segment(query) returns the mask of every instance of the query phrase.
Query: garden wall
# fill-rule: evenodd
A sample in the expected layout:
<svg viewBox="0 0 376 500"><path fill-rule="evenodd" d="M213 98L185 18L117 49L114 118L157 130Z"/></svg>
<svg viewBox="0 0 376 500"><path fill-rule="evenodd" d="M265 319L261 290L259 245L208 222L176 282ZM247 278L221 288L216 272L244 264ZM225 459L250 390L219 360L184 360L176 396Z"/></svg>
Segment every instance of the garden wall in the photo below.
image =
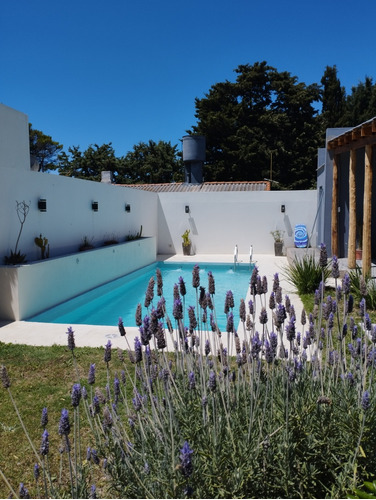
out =
<svg viewBox="0 0 376 500"><path fill-rule="evenodd" d="M232 254L236 243L240 253L248 254L250 245L253 245L255 253L274 254L274 241L270 232L279 229L284 231L285 248L294 246L294 229L296 224L305 224L310 238L311 246L317 246L316 236L317 232L316 222L317 190L304 191L210 192L159 193L158 230L158 253L165 254L182 253L182 233L189 228L194 252L206 254ZM189 206L189 213L185 212L185 206Z"/></svg>
<svg viewBox="0 0 376 500"><path fill-rule="evenodd" d="M109 246L56 258L36 262L19 266L0 266L0 318L4 320L22 320L43 311L72 297L152 263L156 260L156 237L150 237L121 244Z"/></svg>

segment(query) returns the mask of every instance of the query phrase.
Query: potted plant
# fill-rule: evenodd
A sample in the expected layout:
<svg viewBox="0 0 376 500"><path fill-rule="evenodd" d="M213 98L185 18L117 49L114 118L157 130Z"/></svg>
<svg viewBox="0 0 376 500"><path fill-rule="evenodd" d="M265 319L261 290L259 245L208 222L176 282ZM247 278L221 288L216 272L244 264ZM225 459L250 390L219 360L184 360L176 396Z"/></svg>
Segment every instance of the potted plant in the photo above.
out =
<svg viewBox="0 0 376 500"><path fill-rule="evenodd" d="M280 230L275 230L270 232L274 239L274 244L275 256L283 256L283 247L284 241L283 239L284 231Z"/></svg>
<svg viewBox="0 0 376 500"><path fill-rule="evenodd" d="M191 241L189 237L190 230L188 228L183 234L182 236L183 240L182 244L183 252L184 255L191 255Z"/></svg>

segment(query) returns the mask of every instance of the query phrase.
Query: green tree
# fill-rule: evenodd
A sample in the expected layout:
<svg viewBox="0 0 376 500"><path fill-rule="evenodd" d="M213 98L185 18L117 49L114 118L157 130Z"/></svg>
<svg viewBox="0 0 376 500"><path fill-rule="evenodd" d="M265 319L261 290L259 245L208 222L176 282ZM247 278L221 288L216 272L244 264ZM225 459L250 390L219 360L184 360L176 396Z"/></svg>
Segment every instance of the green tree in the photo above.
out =
<svg viewBox="0 0 376 500"><path fill-rule="evenodd" d="M359 82L358 86L353 86L351 94L346 98L346 108L341 120L340 121L340 126L355 126L368 120L376 116L376 84L374 84L372 78L366 77L364 82Z"/></svg>
<svg viewBox="0 0 376 500"><path fill-rule="evenodd" d="M58 168L58 155L62 148L64 147L57 142L52 140L51 136L46 135L40 131L32 128L32 124L29 122L29 135L30 153L38 162L39 166L38 171L44 172L50 170L54 170Z"/></svg>
<svg viewBox="0 0 376 500"><path fill-rule="evenodd" d="M59 156L59 166L58 168L59 174L72 177L96 181L101 181L101 171L111 171L115 180L118 175L118 171L121 166L121 162L116 156L111 143L98 146L97 144L91 145L84 152L80 151L79 146L73 146L68 149L68 153L62 152Z"/></svg>
<svg viewBox="0 0 376 500"><path fill-rule="evenodd" d="M324 131L327 128L337 127L340 123L346 108L346 95L345 88L341 84L337 74L337 69L335 65L333 66L327 66L321 81L323 87L322 94L322 118Z"/></svg>
<svg viewBox="0 0 376 500"><path fill-rule="evenodd" d="M148 143L141 142L134 146L133 150L128 153L121 161L121 166L117 180L118 183L132 184L135 183L165 183L181 181L183 178L183 165L180 153L177 150L177 145L172 146L170 142L160 141L157 143L150 139Z"/></svg>
<svg viewBox="0 0 376 500"><path fill-rule="evenodd" d="M316 180L316 166L317 148L320 144L319 135L320 129L316 111L313 104L320 100L320 90L317 84L307 85L298 82L296 77L287 72L279 72L264 61L249 65L241 65L235 70L237 77L234 83L228 81L214 84L204 98L195 100L197 124L189 132L206 136L207 152L205 171L205 179L209 181L226 181L259 180L272 177L282 188L303 189L312 187Z"/></svg>

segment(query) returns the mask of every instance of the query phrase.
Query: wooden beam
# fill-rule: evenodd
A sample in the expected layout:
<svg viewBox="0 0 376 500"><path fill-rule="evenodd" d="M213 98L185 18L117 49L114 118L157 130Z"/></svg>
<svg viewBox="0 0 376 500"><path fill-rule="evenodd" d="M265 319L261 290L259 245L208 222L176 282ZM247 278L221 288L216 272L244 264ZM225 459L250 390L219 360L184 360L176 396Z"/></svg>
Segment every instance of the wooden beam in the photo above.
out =
<svg viewBox="0 0 376 500"><path fill-rule="evenodd" d="M356 230L357 226L356 203L356 150L352 149L350 152L349 177L349 225L348 248L348 265L349 269L356 269Z"/></svg>
<svg viewBox="0 0 376 500"><path fill-rule="evenodd" d="M333 161L333 177L332 198L331 221L331 245L332 255L338 256L338 166L339 156L334 154Z"/></svg>
<svg viewBox="0 0 376 500"><path fill-rule="evenodd" d="M362 272L364 276L371 273L371 230L372 208L372 181L373 177L372 164L372 145L369 144L365 146L365 172L364 189L363 212L363 235L362 242L363 240L362 265Z"/></svg>

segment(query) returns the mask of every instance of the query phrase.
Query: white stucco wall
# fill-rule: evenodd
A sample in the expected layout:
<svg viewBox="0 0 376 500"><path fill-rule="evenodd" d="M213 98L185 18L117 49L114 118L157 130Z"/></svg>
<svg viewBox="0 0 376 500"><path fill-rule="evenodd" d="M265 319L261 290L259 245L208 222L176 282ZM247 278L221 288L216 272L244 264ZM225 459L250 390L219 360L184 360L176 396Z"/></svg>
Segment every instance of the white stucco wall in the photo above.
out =
<svg viewBox="0 0 376 500"><path fill-rule="evenodd" d="M158 252L163 254L182 253L182 240L181 236L186 229L191 229L190 235L195 253L231 254L236 244L238 245L239 253L248 254L250 245L252 245L255 253L274 254L274 241L270 232L279 229L285 232L284 236L285 246L294 246L294 229L296 224L305 224L310 237L312 232L311 245L316 246L316 233L317 229L315 225L317 194L316 190L303 191L230 192L188 193L159 193L158 239ZM187 204L190 208L190 214L185 214L185 208ZM285 212L281 213L281 205L285 205Z"/></svg>
<svg viewBox="0 0 376 500"><path fill-rule="evenodd" d="M21 169L25 171L30 169L29 136L28 119L26 115L0 103L0 173L2 168ZM0 181L3 184L3 177Z"/></svg>

